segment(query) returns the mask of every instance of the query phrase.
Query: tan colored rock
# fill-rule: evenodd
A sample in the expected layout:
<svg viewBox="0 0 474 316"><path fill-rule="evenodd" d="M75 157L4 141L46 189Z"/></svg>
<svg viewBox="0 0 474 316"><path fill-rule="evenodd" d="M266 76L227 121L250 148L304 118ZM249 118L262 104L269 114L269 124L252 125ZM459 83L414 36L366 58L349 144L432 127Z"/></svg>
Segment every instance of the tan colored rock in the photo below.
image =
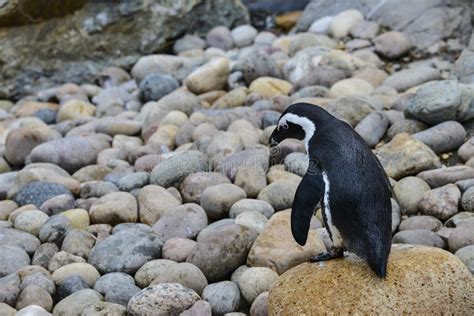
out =
<svg viewBox="0 0 474 316"><path fill-rule="evenodd" d="M89 214L86 210L77 208L79 209L73 209L65 211L61 213L61 216L64 216L68 218L70 222L72 227L76 229L80 229L88 227L90 225L90 221Z"/></svg>
<svg viewBox="0 0 474 316"><path fill-rule="evenodd" d="M125 192L112 192L98 199L90 208L90 217L93 223L103 223L113 225L126 222L137 222L138 212L137 201L132 194Z"/></svg>
<svg viewBox="0 0 474 316"><path fill-rule="evenodd" d="M338 98L352 96L367 96L371 94L374 89L371 83L370 83L365 80L357 78L351 78L345 79L339 81L332 86L329 91L328 96L334 98Z"/></svg>
<svg viewBox="0 0 474 316"><path fill-rule="evenodd" d="M326 261L321 264L306 263L294 268L281 276L270 292L269 297L269 315L359 314L364 315L376 314L381 315L413 315L446 314L469 315L474 309L474 279L461 261L451 253L440 249L424 246L402 245L393 245L389 260L387 277L383 280L379 279L369 268L366 263L352 255L341 259Z"/></svg>
<svg viewBox="0 0 474 316"><path fill-rule="evenodd" d="M284 80L271 77L261 77L254 80L250 85L249 90L254 93L258 93L265 97L271 98L280 95L288 95L292 88L292 84Z"/></svg>
<svg viewBox="0 0 474 316"><path fill-rule="evenodd" d="M15 105L11 110L11 112L15 115L19 117L34 116L34 114L38 111L42 109L47 109L55 111L59 109L59 105L55 103L39 102L28 100L24 101L21 101L16 104Z"/></svg>
<svg viewBox="0 0 474 316"><path fill-rule="evenodd" d="M233 108L236 107L241 106L244 104L246 96L247 96L247 90L245 87L241 87L230 91L229 92L218 99L212 104L212 108L219 109Z"/></svg>
<svg viewBox="0 0 474 316"><path fill-rule="evenodd" d="M200 94L214 90L218 90L223 89L226 83L227 79L230 72L230 66L228 58L217 58L198 68L189 75L184 81L184 83L190 91L196 94Z"/></svg>
<svg viewBox="0 0 474 316"><path fill-rule="evenodd" d="M271 217L264 230L257 239L250 250L247 260L247 265L255 267L268 267L280 274L295 266L308 260L308 259L326 251L325 245L315 230L310 230L307 242L304 247L297 244L292 235L290 225L290 210L285 210L277 213Z"/></svg>
<svg viewBox="0 0 474 316"><path fill-rule="evenodd" d="M391 141L375 150L375 153L383 166L388 176L397 180L408 175L414 175L422 171L432 169L438 168L441 166L439 157L426 145L404 133L399 133Z"/></svg>
<svg viewBox="0 0 474 316"><path fill-rule="evenodd" d="M45 181L57 183L61 184L67 187L74 195L78 195L81 189L80 182L73 178L68 175L65 171L58 167L62 172L58 173L45 166L46 164L34 164L37 166L29 168L25 168L18 172L15 182L8 192L8 198L11 198L15 196L20 188L29 183L37 181Z"/></svg>
<svg viewBox="0 0 474 316"><path fill-rule="evenodd" d="M96 109L93 105L87 102L80 100L69 100L61 106L58 112L57 117L57 121L60 122L67 120L72 120L77 119L83 117L90 117L94 116Z"/></svg>
<svg viewBox="0 0 474 316"><path fill-rule="evenodd" d="M59 285L63 283L68 277L75 275L82 277L87 284L91 287L93 287L94 283L100 276L100 275L96 268L90 264L81 262L73 263L61 267L53 272L52 277L55 282Z"/></svg>
<svg viewBox="0 0 474 316"><path fill-rule="evenodd" d="M294 182L298 183L303 179L299 176L295 174L289 172L285 170L285 166L283 165L275 165L271 167L270 167L268 172L267 173L267 180L269 184L279 180L295 181Z"/></svg>
<svg viewBox="0 0 474 316"><path fill-rule="evenodd" d="M141 189L138 195L139 218L141 223L149 224L151 225L157 222L168 210L172 209L181 204L173 195L164 188L160 186L154 185L148 185Z"/></svg>

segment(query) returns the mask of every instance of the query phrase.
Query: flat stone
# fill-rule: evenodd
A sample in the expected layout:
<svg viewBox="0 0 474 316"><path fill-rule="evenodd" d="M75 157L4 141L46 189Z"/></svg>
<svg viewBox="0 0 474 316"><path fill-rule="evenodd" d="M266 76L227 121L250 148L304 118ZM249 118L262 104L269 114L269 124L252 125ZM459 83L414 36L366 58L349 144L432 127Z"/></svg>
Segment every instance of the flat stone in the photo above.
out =
<svg viewBox="0 0 474 316"><path fill-rule="evenodd" d="M192 307L200 298L198 294L192 290L176 283L163 283L145 288L134 296L130 301L128 305L127 311L129 315L135 316L149 314L149 315L158 314L179 314Z"/></svg>
<svg viewBox="0 0 474 316"><path fill-rule="evenodd" d="M323 242L315 230L309 230L307 242L305 246L300 246L294 240L290 228L290 210L279 212L272 216L264 230L257 239L250 250L247 260L247 265L255 267L267 267L281 274L286 271L297 265L307 261L308 259L326 251Z"/></svg>
<svg viewBox="0 0 474 316"><path fill-rule="evenodd" d="M390 142L376 149L375 153L385 170L388 176L395 179L399 179L405 176L417 174L422 171L441 167L440 166L440 160L432 150L427 146L419 141L412 138L407 133L402 133L396 135Z"/></svg>
<svg viewBox="0 0 474 316"><path fill-rule="evenodd" d="M461 261L447 251L430 247L406 245L393 246L388 265L388 274L382 283L374 275L365 262L352 255L343 259L332 260L320 265L306 263L294 268L280 277L269 293L269 315L284 314L292 315L303 313L308 315L316 313L353 313L357 311L363 313L389 313L394 310L403 313L469 313L472 309L472 303L473 283L471 274ZM334 281L334 275L340 275L337 289L330 286ZM341 299L336 308L331 300L336 294ZM425 279L438 280L428 283L419 283L420 278ZM385 293L395 293L388 298ZM448 285L450 291L445 291Z"/></svg>
<svg viewBox="0 0 474 316"><path fill-rule="evenodd" d="M430 128L420 132L413 134L412 137L428 145L434 152L438 154L452 151L458 149L463 143L466 136L466 132L464 128L460 123L453 121L448 121L436 125Z"/></svg>
<svg viewBox="0 0 474 316"><path fill-rule="evenodd" d="M416 176L422 179L430 185L430 187L435 188L446 185L447 184L469 179L474 178L474 169L466 166L454 166L450 167L435 169L421 172Z"/></svg>
<svg viewBox="0 0 474 316"><path fill-rule="evenodd" d="M133 273L139 269L145 262L159 257L161 253L162 242L159 240L158 236L152 233L129 230L125 230L109 237L103 241L96 244L91 253L88 261L97 268L101 273L118 272Z"/></svg>

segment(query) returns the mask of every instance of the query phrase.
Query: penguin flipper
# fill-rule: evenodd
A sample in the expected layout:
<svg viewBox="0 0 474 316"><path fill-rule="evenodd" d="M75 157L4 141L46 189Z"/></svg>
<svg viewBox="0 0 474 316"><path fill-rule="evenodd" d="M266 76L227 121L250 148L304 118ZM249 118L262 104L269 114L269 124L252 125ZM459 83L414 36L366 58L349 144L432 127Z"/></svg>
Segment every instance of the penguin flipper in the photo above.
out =
<svg viewBox="0 0 474 316"><path fill-rule="evenodd" d="M323 179L322 174L319 169L309 168L308 173L304 176L299 185L296 192L292 208L291 217L291 228L292 234L296 242L302 246L306 245L311 219L317 205L321 200L323 198L325 185Z"/></svg>

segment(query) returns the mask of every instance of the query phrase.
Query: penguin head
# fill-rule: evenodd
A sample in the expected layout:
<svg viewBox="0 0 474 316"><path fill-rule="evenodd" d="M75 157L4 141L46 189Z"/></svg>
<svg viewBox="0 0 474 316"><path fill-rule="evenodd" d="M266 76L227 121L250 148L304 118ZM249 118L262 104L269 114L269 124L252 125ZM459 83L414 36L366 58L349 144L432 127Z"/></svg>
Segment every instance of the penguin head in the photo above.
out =
<svg viewBox="0 0 474 316"><path fill-rule="evenodd" d="M278 121L277 126L270 137L269 142L270 146L275 146L287 138L293 138L299 140L303 140L308 148L308 143L315 133L320 124L318 122L325 111L318 106L306 103L297 103L289 106L282 114Z"/></svg>

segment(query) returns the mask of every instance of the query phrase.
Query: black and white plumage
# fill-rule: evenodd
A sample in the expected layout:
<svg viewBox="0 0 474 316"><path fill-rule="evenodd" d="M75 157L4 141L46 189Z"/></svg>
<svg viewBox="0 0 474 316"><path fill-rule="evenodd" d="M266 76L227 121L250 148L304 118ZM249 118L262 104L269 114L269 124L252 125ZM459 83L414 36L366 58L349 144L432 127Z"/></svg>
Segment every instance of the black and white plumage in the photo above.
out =
<svg viewBox="0 0 474 316"><path fill-rule="evenodd" d="M275 145L287 138L303 140L309 156L309 167L297 190L292 208L291 223L292 235L301 246L306 243L311 219L318 203L321 202L324 223L333 242L334 249L316 259L322 260L343 256L343 248L354 253L365 260L373 271L380 277L385 277L388 258L391 245L391 194L389 181L380 163L361 137L346 123L336 118L320 107L305 103L298 103L289 106L281 115L277 127L270 137L270 144Z"/></svg>

